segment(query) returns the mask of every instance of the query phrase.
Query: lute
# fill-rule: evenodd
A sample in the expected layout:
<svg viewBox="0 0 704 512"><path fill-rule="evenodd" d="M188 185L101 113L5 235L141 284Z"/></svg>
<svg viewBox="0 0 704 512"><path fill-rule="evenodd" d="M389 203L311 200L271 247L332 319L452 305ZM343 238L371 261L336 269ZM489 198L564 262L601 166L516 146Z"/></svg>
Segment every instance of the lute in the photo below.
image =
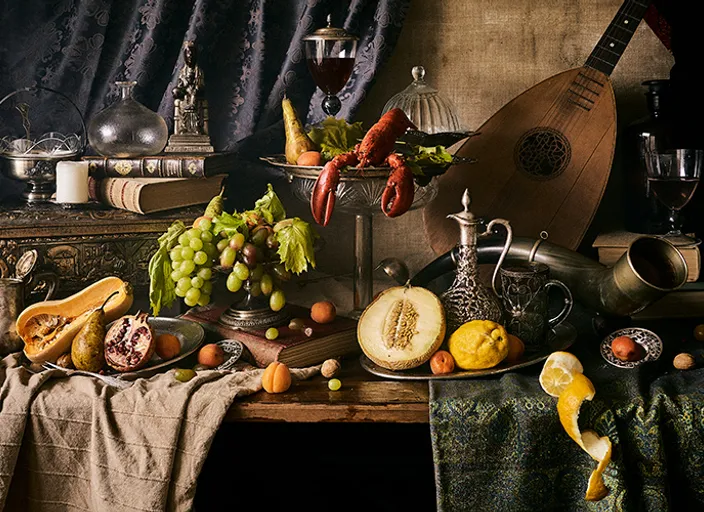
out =
<svg viewBox="0 0 704 512"><path fill-rule="evenodd" d="M649 4L648 0L626 0L621 7L583 66L557 74L537 84L509 102L480 127L478 136L470 138L459 151L457 155L477 158L477 163L455 165L439 178L439 193L423 212L426 233L434 251L439 254L450 250L456 243L458 234L456 224L445 216L456 210L465 187L471 192L473 210L481 216L506 218L511 222L515 235L536 237L543 230L548 231L552 242L574 250L578 247L595 214L607 183L613 158L616 139L616 109L613 88L609 77L636 30Z"/></svg>

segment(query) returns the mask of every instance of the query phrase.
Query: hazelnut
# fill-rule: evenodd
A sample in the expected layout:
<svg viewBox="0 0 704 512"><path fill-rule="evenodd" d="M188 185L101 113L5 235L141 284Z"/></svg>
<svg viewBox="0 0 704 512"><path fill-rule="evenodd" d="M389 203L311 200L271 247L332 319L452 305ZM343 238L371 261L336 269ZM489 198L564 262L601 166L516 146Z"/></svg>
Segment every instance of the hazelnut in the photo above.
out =
<svg viewBox="0 0 704 512"><path fill-rule="evenodd" d="M59 366L68 369L74 369L75 367L72 360L71 355L70 353L65 353L65 354L60 355L56 362L57 366Z"/></svg>
<svg viewBox="0 0 704 512"><path fill-rule="evenodd" d="M331 378L338 374L341 366L339 361L335 359L328 359L322 364L321 371L322 376L326 378Z"/></svg>
<svg viewBox="0 0 704 512"><path fill-rule="evenodd" d="M691 369L695 367L695 362L694 358L691 354L687 353L680 353L675 357L673 361L673 365L676 369L683 370L687 370Z"/></svg>

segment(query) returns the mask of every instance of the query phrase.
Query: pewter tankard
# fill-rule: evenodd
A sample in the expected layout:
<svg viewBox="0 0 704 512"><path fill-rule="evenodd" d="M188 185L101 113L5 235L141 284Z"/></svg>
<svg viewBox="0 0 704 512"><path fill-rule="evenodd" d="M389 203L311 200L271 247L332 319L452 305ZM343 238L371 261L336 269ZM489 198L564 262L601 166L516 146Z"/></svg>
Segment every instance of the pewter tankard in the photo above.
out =
<svg viewBox="0 0 704 512"><path fill-rule="evenodd" d="M14 278L0 278L0 356L20 350L23 343L16 331L16 319L24 308L25 300L38 282L43 281L47 282L48 290L44 300L49 300L55 293L58 281L56 274L50 273L40 273L33 276L30 281Z"/></svg>

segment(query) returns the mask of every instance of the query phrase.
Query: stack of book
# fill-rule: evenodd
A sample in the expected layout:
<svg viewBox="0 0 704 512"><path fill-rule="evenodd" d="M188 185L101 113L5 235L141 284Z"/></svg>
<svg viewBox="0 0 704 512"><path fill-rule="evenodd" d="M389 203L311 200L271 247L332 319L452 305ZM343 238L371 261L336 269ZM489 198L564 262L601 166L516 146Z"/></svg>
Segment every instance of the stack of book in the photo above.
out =
<svg viewBox="0 0 704 512"><path fill-rule="evenodd" d="M99 201L109 206L143 214L207 203L214 196L220 192L225 177L234 165L235 157L234 153L213 153L197 155L175 153L148 157L126 158L114 158L98 156L87 156L82 158L89 163L91 199Z"/></svg>

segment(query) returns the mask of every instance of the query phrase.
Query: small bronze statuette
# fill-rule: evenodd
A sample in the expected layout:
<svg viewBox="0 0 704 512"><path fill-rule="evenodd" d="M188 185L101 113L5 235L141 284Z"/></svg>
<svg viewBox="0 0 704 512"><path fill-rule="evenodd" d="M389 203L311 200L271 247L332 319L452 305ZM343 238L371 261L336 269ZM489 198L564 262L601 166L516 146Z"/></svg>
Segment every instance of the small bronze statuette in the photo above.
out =
<svg viewBox="0 0 704 512"><path fill-rule="evenodd" d="M203 73L197 62L197 51L194 41L187 41L184 45L184 65L179 73L177 84L172 92L174 99L174 133L169 139L165 152L190 153L209 153L214 151L208 135L208 104L205 95L205 85Z"/></svg>

